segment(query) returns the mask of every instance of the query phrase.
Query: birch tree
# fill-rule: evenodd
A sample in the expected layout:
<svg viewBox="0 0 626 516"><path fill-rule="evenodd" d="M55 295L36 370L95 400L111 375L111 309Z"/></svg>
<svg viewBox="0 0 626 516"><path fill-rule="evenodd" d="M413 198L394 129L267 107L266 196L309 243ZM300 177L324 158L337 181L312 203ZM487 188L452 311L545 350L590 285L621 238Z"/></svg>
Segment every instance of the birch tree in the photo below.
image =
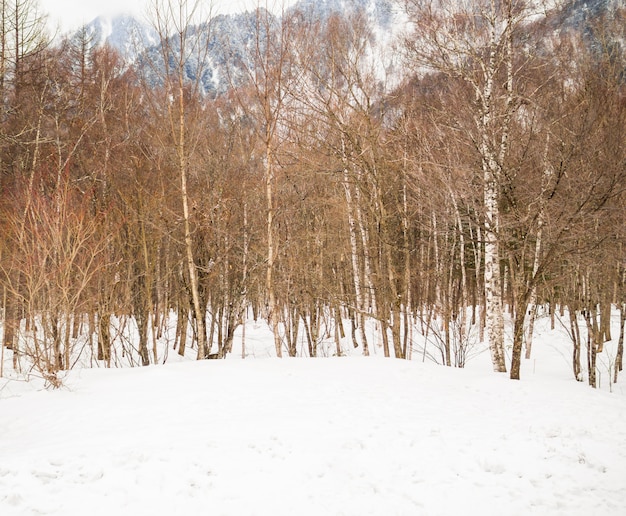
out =
<svg viewBox="0 0 626 516"><path fill-rule="evenodd" d="M496 372L505 372L504 334L501 265L502 256L500 239L501 223L500 204L502 185L510 171L506 169L510 148L510 134L513 117L518 107L516 88L516 77L520 69L519 63L520 47L516 31L535 12L532 3L519 0L492 1L407 0L405 5L413 23L413 30L407 42L410 57L416 66L418 73L438 73L464 81L471 92L470 104L473 115L473 128L467 128L480 159L483 195L484 280L486 311L486 325L493 367Z"/></svg>
<svg viewBox="0 0 626 516"><path fill-rule="evenodd" d="M541 286L578 285L570 296L570 309L584 313L590 341L588 352L589 364L595 363L595 352L601 352L603 342L609 338L604 328L610 316L609 299L614 298L615 267L611 265L608 241L619 241L616 231L610 237L603 231L620 226L610 222L619 212L614 205L622 191L618 185L625 180L623 162L625 107L621 98L620 76L624 62L618 65L609 42L615 35L606 39L598 38L591 44L575 37L561 37L558 41L543 33L537 45L537 66L525 79L524 89L536 93L518 113L513 127L515 140L527 139L527 144L518 148L512 159L516 172L507 178L503 197L505 230L502 240L506 248L515 308L511 357L511 378L519 380L526 319L531 329ZM603 37L608 35L611 24L601 22ZM577 360L574 356L574 370L578 378ZM580 345L580 339L575 337L575 345ZM594 255L593 267L588 260Z"/></svg>
<svg viewBox="0 0 626 516"><path fill-rule="evenodd" d="M257 2L250 51L247 55L241 56L235 64L243 72L244 84L239 95L239 101L242 108L255 122L263 156L263 173L265 204L265 228L266 248L265 283L267 315L273 335L276 355L282 357L282 340L280 332L281 317L277 291L277 262L279 254L279 241L276 228L277 207L276 190L277 174L280 170L279 151L284 135L284 120L289 89L288 85L293 79L291 46L296 28L283 8L282 16L273 15L269 8L274 6L269 2Z"/></svg>
<svg viewBox="0 0 626 516"><path fill-rule="evenodd" d="M401 304L407 300L408 282L405 272L396 271L396 249L401 247L392 228L396 227L396 215L404 210L386 193L394 190L396 174L390 171L388 156L385 152L382 109L376 112L376 100L384 94L384 79L379 72L387 63L375 53L374 37L364 9L354 5L342 14L334 13L326 19L312 22L308 33L301 35L299 47L299 62L305 76L294 95L303 106L303 110L318 128L318 143L324 152L334 156L338 170L335 179L344 196L352 277L358 326L364 354L370 354L365 330L367 316L376 319L380 325L385 354L390 355L388 344L387 329L391 326L395 357L404 357L400 331L402 313ZM406 219L400 222L406 232Z"/></svg>
<svg viewBox="0 0 626 516"><path fill-rule="evenodd" d="M167 106L166 117L168 133L174 143L177 170L179 174L183 223L184 242L186 266L197 328L196 335L198 346L198 359L203 359L208 352L206 332L206 306L201 302L197 261L195 256L191 217L190 194L188 190L189 175L198 136L197 128L192 122L195 113L189 108L190 98L195 98L200 94L202 71L208 50L208 32L199 37L192 29L194 24L202 24L203 30L208 31L210 15L206 16L202 11L204 3L198 0L163 0L154 3L152 12L154 25L160 39L161 61L165 68L164 76L160 78L163 88L163 103ZM192 65L198 67L195 81L188 81L186 68ZM156 102L157 112L161 103Z"/></svg>

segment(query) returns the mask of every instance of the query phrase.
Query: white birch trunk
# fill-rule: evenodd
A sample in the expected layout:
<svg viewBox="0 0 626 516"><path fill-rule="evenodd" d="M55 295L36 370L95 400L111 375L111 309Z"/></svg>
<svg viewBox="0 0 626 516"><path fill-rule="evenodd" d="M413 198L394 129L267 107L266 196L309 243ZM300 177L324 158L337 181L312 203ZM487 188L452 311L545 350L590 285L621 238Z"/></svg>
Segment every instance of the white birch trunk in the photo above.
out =
<svg viewBox="0 0 626 516"><path fill-rule="evenodd" d="M266 287L268 294L268 301L269 321L274 337L276 356L282 358L282 344L279 332L279 317L275 294L274 277L273 278L275 258L274 227L274 213L273 190L274 175L273 166L273 158L270 140L271 136L268 135L266 146L266 178L267 225L266 229L267 233L267 257L266 280Z"/></svg>
<svg viewBox="0 0 626 516"><path fill-rule="evenodd" d="M376 294L372 279L373 278L371 260L371 256L369 250L369 231L364 223L362 211L360 207L361 197L357 186L355 190L356 201L355 206L356 215L363 251L363 263L365 282L368 291L369 307L372 314L377 318L377 303Z"/></svg>
<svg viewBox="0 0 626 516"><path fill-rule="evenodd" d="M483 197L485 215L484 232L485 249L484 253L485 263L484 282L485 288L486 327L494 372L506 372L504 349L504 327L498 235L499 223L499 184L501 177L501 167L508 149L508 123L510 119L506 111L499 145L491 146L490 135L492 128L494 103L493 94L494 82L497 71L496 55L498 51L497 20L495 4L492 4L492 13L489 50L489 58L485 71L485 82L480 97L482 104L482 113L478 124L480 133L483 174ZM512 63L507 62L507 94L506 103L508 108L512 102ZM507 44L507 55L510 61L510 48Z"/></svg>
<svg viewBox="0 0 626 516"><path fill-rule="evenodd" d="M526 346L525 359L531 359L532 342L535 322L537 311L537 292L536 285L532 285L529 301L529 318L526 336ZM541 250L542 233L543 217L540 215L538 223L539 227L537 233L535 247L535 253L533 265L533 279L536 275L538 270Z"/></svg>
<svg viewBox="0 0 626 516"><path fill-rule="evenodd" d="M485 173L485 189L484 193L485 211L485 249L484 253L485 263L484 281L485 287L486 319L486 326L493 367L495 372L506 372L504 352L504 328L501 289L501 279L499 259L499 249L497 236L498 213L496 183L491 177L491 172L486 168Z"/></svg>
<svg viewBox="0 0 626 516"><path fill-rule="evenodd" d="M242 349L241 353L242 359L246 359L246 330L247 308L247 294L246 289L248 274L248 260L249 248L248 225L247 205L247 201L244 201L243 210L243 262L242 283L244 291L242 297L242 338L241 343Z"/></svg>
<svg viewBox="0 0 626 516"><path fill-rule="evenodd" d="M526 336L526 347L525 358L530 360L532 348L532 341L537 310L537 292L535 279L539 269L541 254L544 221L545 201L545 196L553 175L552 170L547 161L547 156L549 140L548 135L544 156L544 172L542 180L542 187L539 210L537 220L537 230L531 282L533 280L529 301L529 321Z"/></svg>
<svg viewBox="0 0 626 516"><path fill-rule="evenodd" d="M179 88L178 94L179 99L178 155L179 163L179 171L181 178L181 194L183 207L184 229L184 236L187 266L189 274L193 305L196 318L198 350L197 359L205 359L206 349L205 315L203 312L199 294L199 282L193 252L193 241L190 224L190 215L187 182L187 162L185 132L186 132L185 119L184 88L183 80L184 74L182 67L178 70ZM184 43L181 36L181 48L184 48Z"/></svg>
<svg viewBox="0 0 626 516"><path fill-rule="evenodd" d="M404 256L404 287L405 291L404 302L404 347L403 352L405 359L410 359L412 343L412 339L410 339L410 329L411 323L410 319L411 301L411 255L409 247L409 221L408 206L407 177L406 173L407 167L407 155L405 151L404 156L404 163L402 171L402 176L403 186L402 190L403 196L403 234Z"/></svg>
<svg viewBox="0 0 626 516"><path fill-rule="evenodd" d="M350 238L351 261L353 272L353 279L357 304L357 309L359 321L359 327L363 349L363 355L369 356L365 327L365 305L358 256L358 249L356 221L354 215L354 206L349 178L349 174L347 160L345 154L345 144L342 138L342 158L344 162L343 179L343 183L346 199L349 228Z"/></svg>

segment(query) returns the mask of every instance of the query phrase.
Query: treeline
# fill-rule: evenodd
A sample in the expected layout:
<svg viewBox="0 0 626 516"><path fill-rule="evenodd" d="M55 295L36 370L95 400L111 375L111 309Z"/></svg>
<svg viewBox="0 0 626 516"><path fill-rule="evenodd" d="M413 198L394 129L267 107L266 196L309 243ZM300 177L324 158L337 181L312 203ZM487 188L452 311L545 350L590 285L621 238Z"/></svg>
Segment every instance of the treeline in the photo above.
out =
<svg viewBox="0 0 626 516"><path fill-rule="evenodd" d="M308 356L316 356L324 321L332 320L337 342L346 334L368 354L366 323L377 321L385 355L411 359L413 326L437 334L442 364L463 366L468 335L475 327L489 343L495 369L519 378L522 354L530 355L537 305L570 313L573 374L581 381L584 357L591 385L595 385L595 355L610 336L611 306L618 305L623 325L626 308L625 221L626 149L625 12L617 8L578 31L557 10L538 17L538 3L513 0L501 2L402 2L412 23L387 56L380 53L363 8L317 21L294 9L277 18L260 8L247 56L232 55L237 74L227 95L207 99L185 73L191 60L200 79L204 54L192 30L201 4L183 0L154 4L153 22L161 37L161 65L148 71L127 65L111 48L96 48L85 33L53 45L46 41L33 0L2 1L0 93L3 103L0 124L0 278L5 349L12 349L15 369L30 363L49 378L74 365L77 342L87 339L98 360L110 365L115 346L112 317L132 318L138 332L135 352L143 365L158 362L156 344L167 318L177 313L176 351L206 358L231 352L234 333L248 315L269 321L278 355L296 356L304 339ZM505 362L504 313L510 312L514 325L510 367ZM614 375L621 369L622 335Z"/></svg>

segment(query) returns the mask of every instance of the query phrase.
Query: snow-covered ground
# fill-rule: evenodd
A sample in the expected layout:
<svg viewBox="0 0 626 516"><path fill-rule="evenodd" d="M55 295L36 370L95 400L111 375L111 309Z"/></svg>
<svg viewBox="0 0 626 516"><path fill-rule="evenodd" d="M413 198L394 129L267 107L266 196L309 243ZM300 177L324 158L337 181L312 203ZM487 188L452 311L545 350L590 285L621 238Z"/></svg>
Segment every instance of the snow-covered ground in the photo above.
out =
<svg viewBox="0 0 626 516"><path fill-rule="evenodd" d="M262 358L273 345L268 331L251 322L247 330L247 348L257 358L175 362L146 368L104 369L77 369L68 374L60 390L44 390L40 381L0 380L0 515L232 515L524 515L626 515L626 375L609 391L608 372L604 373L601 391L574 381L570 370L568 341L562 330L549 331L546 318L539 323L532 360L524 362L523 379L517 383L489 371L489 356L480 354L463 370L445 368L428 362L392 360L377 356L306 359ZM612 351L609 345L602 359L608 368Z"/></svg>

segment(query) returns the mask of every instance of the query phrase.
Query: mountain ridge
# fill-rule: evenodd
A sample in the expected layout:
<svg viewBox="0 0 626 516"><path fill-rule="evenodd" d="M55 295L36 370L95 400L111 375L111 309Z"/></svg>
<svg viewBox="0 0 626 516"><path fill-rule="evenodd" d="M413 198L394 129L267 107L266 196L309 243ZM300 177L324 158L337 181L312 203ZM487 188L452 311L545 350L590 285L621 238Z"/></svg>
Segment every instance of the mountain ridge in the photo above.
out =
<svg viewBox="0 0 626 516"><path fill-rule="evenodd" d="M252 65L251 49L253 34L258 22L258 10L231 14L219 14L212 18L209 24L193 25L189 27L188 37L192 47L206 51L197 50L195 55L191 55L184 69L189 81L200 81L201 91L204 95L215 96L225 93L233 84L238 84L243 78L246 68ZM118 51L128 65L137 65L147 76L149 83L156 85L164 67L160 36L150 24L130 14L99 16L75 33L72 38L87 38L93 47L100 47L106 44ZM300 0L286 9L283 16L296 14L309 20L327 21L332 15L348 16L357 13L364 15L371 29L372 47L391 49L394 37L401 31L406 21L398 3L393 0ZM562 28L585 31L601 13L625 6L626 0L571 0L550 15ZM264 22L272 25L280 21L280 16L268 12L263 14ZM179 52L177 38L171 38L169 45L174 52Z"/></svg>

